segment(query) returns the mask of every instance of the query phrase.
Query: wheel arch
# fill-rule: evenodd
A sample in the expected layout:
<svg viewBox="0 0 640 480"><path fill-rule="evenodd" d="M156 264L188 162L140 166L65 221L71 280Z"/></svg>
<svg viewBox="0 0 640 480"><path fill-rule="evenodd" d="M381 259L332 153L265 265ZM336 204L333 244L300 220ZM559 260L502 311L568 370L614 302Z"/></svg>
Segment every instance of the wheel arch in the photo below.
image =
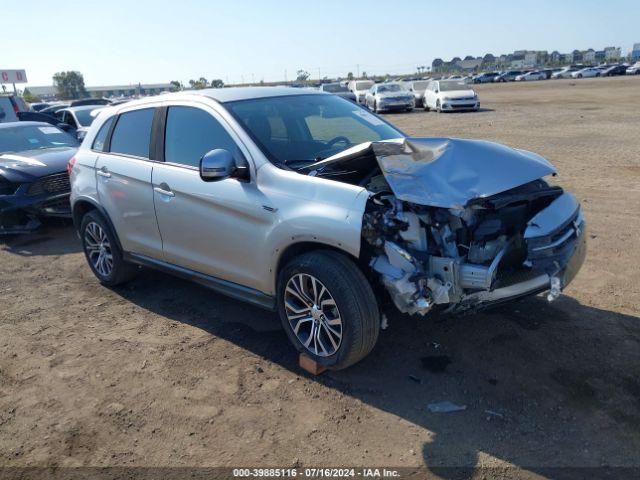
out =
<svg viewBox="0 0 640 480"><path fill-rule="evenodd" d="M112 231L117 243L118 248L122 251L122 247L112 221L104 208L92 199L84 197L78 199L73 203L72 212L72 217L74 226L79 235L83 217L91 211L98 211L103 217Z"/></svg>
<svg viewBox="0 0 640 480"><path fill-rule="evenodd" d="M294 258L307 253L320 250L331 251L341 254L352 261L363 273L369 281L366 269L362 262L362 258L357 257L351 253L337 246L319 241L316 240L312 241L301 241L288 245L280 254L277 260L273 273L273 278L274 286L277 285L277 280L281 270Z"/></svg>

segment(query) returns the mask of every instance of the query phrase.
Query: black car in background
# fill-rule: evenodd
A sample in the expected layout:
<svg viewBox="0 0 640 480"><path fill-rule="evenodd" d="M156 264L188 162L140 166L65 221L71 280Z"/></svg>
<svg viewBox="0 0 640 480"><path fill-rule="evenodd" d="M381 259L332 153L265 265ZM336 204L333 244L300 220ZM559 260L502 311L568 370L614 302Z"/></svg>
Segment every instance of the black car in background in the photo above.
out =
<svg viewBox="0 0 640 480"><path fill-rule="evenodd" d="M70 217L70 206L69 202L70 186L67 166L69 161L77 151L78 141L71 135L48 123L23 121L0 124L0 235L30 232L40 226L42 217Z"/></svg>
<svg viewBox="0 0 640 480"><path fill-rule="evenodd" d="M625 75L628 67L628 65L622 64L620 65L613 65L603 69L600 74L600 76L604 77L605 76L610 76Z"/></svg>
<svg viewBox="0 0 640 480"><path fill-rule="evenodd" d="M498 72L486 72L480 74L473 77L473 83L476 84L485 83L489 83L493 82L495 78L499 76L501 74Z"/></svg>
<svg viewBox="0 0 640 480"><path fill-rule="evenodd" d="M493 79L493 82L505 82L514 81L517 76L527 73L519 70L510 70L505 72L504 72L497 76Z"/></svg>

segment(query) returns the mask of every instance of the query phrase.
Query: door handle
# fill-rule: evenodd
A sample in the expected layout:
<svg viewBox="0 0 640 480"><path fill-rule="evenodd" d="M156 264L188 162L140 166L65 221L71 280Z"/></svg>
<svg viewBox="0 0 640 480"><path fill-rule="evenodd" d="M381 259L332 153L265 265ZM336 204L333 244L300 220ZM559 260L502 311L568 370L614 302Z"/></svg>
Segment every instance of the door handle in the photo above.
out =
<svg viewBox="0 0 640 480"><path fill-rule="evenodd" d="M108 172L107 168L103 166L101 169L97 170L97 175L107 178L109 178L111 177L111 173Z"/></svg>
<svg viewBox="0 0 640 480"><path fill-rule="evenodd" d="M175 197L175 193L171 191L168 185L164 184L160 185L162 186L154 187L154 191L159 194L164 196L171 197Z"/></svg>

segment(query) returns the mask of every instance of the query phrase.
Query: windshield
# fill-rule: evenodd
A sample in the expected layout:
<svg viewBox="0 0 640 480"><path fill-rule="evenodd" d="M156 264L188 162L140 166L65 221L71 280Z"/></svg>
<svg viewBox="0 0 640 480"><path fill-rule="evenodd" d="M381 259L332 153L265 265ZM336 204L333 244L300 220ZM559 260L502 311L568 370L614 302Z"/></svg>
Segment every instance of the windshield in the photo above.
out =
<svg viewBox="0 0 640 480"><path fill-rule="evenodd" d="M270 160L277 164L292 164L298 162L308 163L329 157L352 146L365 142L404 137L402 133L365 109L337 96L325 95L294 95L288 96L253 99L226 103L225 106L249 133Z"/></svg>
<svg viewBox="0 0 640 480"><path fill-rule="evenodd" d="M87 127L90 126L94 119L95 118L91 116L91 112L95 110L96 109L82 109L84 110L79 110L75 111L75 115L77 119L81 126Z"/></svg>
<svg viewBox="0 0 640 480"><path fill-rule="evenodd" d="M403 91L402 87L398 84L386 84L384 85L378 85L377 89L379 93L390 92L399 92Z"/></svg>
<svg viewBox="0 0 640 480"><path fill-rule="evenodd" d="M77 146L78 142L75 138L54 126L48 126L20 125L22 126L0 128L0 153L19 152L28 150L43 149L68 146Z"/></svg>
<svg viewBox="0 0 640 480"><path fill-rule="evenodd" d="M322 86L322 90L328 92L333 93L344 92L348 92L348 91L347 87L340 84L325 84Z"/></svg>
<svg viewBox="0 0 640 480"><path fill-rule="evenodd" d="M441 81L440 84L440 91L448 91L465 90L469 90L469 86L462 82L456 81Z"/></svg>
<svg viewBox="0 0 640 480"><path fill-rule="evenodd" d="M368 90L372 85L373 87L374 83L373 81L358 81L360 82L356 82L356 90L360 91L363 90Z"/></svg>

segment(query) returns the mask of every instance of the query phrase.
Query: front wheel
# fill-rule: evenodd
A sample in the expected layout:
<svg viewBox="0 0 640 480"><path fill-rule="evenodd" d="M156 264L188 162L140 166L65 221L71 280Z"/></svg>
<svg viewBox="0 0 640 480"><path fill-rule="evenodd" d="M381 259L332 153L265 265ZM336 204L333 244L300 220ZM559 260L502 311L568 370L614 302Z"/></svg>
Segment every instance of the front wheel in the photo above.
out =
<svg viewBox="0 0 640 480"><path fill-rule="evenodd" d="M440 100L438 99L436 103L436 111L439 113L443 112L442 111Z"/></svg>
<svg viewBox="0 0 640 480"><path fill-rule="evenodd" d="M290 340L298 351L305 354L321 365L336 370L348 367L363 359L373 349L378 337L380 321L376 299L369 283L361 271L351 259L337 252L321 250L301 255L294 259L283 268L278 277L277 299L279 315L284 328Z"/></svg>

